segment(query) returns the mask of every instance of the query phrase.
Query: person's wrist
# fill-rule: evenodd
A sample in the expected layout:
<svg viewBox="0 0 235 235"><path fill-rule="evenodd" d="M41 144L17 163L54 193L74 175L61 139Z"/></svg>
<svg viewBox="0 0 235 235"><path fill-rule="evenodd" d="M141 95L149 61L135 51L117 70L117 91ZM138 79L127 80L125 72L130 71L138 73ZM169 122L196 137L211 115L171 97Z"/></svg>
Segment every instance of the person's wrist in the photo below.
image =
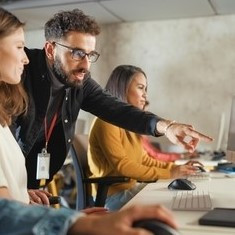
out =
<svg viewBox="0 0 235 235"><path fill-rule="evenodd" d="M172 121L166 126L164 131L164 135L167 136L167 132L172 125L176 123L176 121L174 120Z"/></svg>
<svg viewBox="0 0 235 235"><path fill-rule="evenodd" d="M173 124L173 121L175 124L175 121L169 120L163 120L165 119L158 121L156 125L156 132L160 134L163 134L164 135L169 127L169 126Z"/></svg>

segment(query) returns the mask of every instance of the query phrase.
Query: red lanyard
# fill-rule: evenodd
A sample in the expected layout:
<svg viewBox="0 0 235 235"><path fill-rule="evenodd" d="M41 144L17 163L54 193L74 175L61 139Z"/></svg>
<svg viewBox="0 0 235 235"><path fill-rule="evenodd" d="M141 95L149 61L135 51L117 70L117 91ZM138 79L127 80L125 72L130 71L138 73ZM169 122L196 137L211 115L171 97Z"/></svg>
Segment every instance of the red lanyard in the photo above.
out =
<svg viewBox="0 0 235 235"><path fill-rule="evenodd" d="M51 136L53 130L55 126L58 115L58 113L57 111L53 117L52 122L51 120L51 124L48 130L47 125L47 121L46 116L44 120L45 134L46 143L45 147L47 151L47 149L48 143Z"/></svg>

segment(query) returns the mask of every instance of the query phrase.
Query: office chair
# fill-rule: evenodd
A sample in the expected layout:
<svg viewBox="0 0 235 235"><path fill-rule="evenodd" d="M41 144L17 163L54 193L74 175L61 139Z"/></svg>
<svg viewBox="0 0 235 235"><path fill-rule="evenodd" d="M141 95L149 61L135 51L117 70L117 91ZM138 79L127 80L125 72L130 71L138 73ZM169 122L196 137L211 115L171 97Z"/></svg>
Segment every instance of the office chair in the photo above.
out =
<svg viewBox="0 0 235 235"><path fill-rule="evenodd" d="M73 160L75 170L76 178L77 189L76 208L78 210L93 206L98 206L103 207L105 204L105 199L106 201L109 186L116 183L123 183L127 182L131 179L127 177L112 176L106 177L88 178L89 170L87 158L88 139L88 135L80 134L76 134L73 141L70 151L71 156ZM95 203L90 194L90 186L91 182L97 184L97 193Z"/></svg>

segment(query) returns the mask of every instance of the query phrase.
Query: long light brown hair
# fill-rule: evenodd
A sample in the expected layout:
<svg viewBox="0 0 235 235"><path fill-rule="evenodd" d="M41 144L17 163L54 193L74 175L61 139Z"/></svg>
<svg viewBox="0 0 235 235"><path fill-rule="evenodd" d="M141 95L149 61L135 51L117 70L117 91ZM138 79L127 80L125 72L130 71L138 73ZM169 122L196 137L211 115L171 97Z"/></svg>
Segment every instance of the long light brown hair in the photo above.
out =
<svg viewBox="0 0 235 235"><path fill-rule="evenodd" d="M26 111L27 107L27 103L28 101L27 96L21 84L7 84L6 82L0 81L0 124L3 126L12 124L11 123L13 115L14 116L16 116ZM24 23L23 23L15 16L2 8L0 8L0 40L7 36L11 35L14 32L18 29L24 26ZM1 76L1 70L0 72L0 78Z"/></svg>

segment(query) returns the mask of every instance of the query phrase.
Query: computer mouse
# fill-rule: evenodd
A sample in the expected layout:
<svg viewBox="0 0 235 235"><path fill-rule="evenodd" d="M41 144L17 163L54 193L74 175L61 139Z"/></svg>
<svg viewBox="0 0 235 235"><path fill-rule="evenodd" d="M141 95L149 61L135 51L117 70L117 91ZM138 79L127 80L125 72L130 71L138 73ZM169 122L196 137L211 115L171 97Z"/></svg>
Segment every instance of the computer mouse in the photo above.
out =
<svg viewBox="0 0 235 235"><path fill-rule="evenodd" d="M200 173L201 172L206 172L206 170L201 166L197 166L197 167Z"/></svg>
<svg viewBox="0 0 235 235"><path fill-rule="evenodd" d="M142 220L136 221L133 225L133 227L143 228L144 229L151 232L155 235L180 235L179 232L170 226L163 222L155 219L144 219L146 220Z"/></svg>
<svg viewBox="0 0 235 235"><path fill-rule="evenodd" d="M186 179L180 178L182 179L176 179L171 182L168 186L168 189L173 190L192 190L196 189L196 185L194 184L190 181Z"/></svg>
<svg viewBox="0 0 235 235"><path fill-rule="evenodd" d="M212 160L213 161L218 161L224 159L224 158L226 155L224 151L214 151L212 157L213 155Z"/></svg>
<svg viewBox="0 0 235 235"><path fill-rule="evenodd" d="M48 197L50 205L59 204L61 202L61 198L58 196L51 196L49 197Z"/></svg>

